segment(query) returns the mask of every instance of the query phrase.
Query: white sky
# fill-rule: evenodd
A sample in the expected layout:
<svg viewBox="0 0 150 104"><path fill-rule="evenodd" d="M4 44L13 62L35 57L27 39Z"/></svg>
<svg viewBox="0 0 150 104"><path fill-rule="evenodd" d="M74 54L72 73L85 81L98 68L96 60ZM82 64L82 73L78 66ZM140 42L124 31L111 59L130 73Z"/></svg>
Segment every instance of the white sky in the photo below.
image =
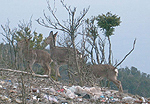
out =
<svg viewBox="0 0 150 104"><path fill-rule="evenodd" d="M125 60L121 66L123 67L127 66L129 67L133 66L137 68L143 72L150 73L149 60L150 62L150 10L149 3L150 5L150 0L65 0L66 5L70 5L73 7L77 7L78 14L83 8L87 8L90 4L90 9L86 17L90 18L92 16L96 16L103 13L106 14L106 13L111 11L112 14L116 14L121 17L122 22L120 26L116 28L114 35L115 33L115 35L111 37L112 43L113 52L115 59L120 60L129 52L132 47L133 41L136 37L137 39L136 47L133 53ZM39 17L43 17L43 11L44 9L48 15L47 4L46 0L0 0L0 25L5 25L7 21L7 19L9 19L11 28L17 27L17 25L20 21L24 20L28 22L31 16L33 15L32 19L33 23L33 29L36 29L39 33L43 33L45 37L46 36L47 36L50 30L39 25L35 20L39 18ZM54 0L56 1L57 11L57 15L60 20L66 20L67 15L65 10L64 10L60 4L59 0ZM2 42L2 36L0 36L0 42ZM53 5L52 0L50 0L51 5ZM0 27L0 32L1 34L2 30Z"/></svg>

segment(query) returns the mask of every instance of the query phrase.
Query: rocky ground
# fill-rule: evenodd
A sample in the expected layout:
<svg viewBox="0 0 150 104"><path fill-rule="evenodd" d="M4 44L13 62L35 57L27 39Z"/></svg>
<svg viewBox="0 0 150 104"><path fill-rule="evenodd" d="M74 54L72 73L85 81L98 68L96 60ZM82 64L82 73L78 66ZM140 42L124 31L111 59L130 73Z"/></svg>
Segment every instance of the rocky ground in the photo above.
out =
<svg viewBox="0 0 150 104"><path fill-rule="evenodd" d="M5 71L0 71L0 104L17 104L15 103L22 104L71 104L104 104L102 103L122 104L126 103L127 104L135 104L135 103L139 104L141 103L146 104L150 103L150 99L138 96L139 95L133 95L126 93L119 93L118 91L105 88L101 88L97 86L93 87L89 87L85 86L84 87L71 85L65 84L59 83L61 82L52 81L51 79L47 78L43 78L35 77L27 75L23 75L20 73Z"/></svg>

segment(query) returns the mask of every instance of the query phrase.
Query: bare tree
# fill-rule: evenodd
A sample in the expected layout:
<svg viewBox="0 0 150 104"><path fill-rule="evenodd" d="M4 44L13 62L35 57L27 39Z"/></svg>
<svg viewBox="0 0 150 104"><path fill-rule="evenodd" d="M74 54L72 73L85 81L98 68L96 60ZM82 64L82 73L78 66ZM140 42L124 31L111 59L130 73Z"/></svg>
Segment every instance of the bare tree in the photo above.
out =
<svg viewBox="0 0 150 104"><path fill-rule="evenodd" d="M80 16L76 17L78 18L75 17L76 9L77 8L73 8L73 9L72 11L71 7L66 5L63 0L61 0L61 3L65 9L68 13L69 16L67 20L63 25L55 14L55 9L52 9L49 2L47 2L48 6L48 9L53 17L55 21L53 22L51 18L50 19L48 15L47 17L45 13L44 12L44 16L47 22L47 24L44 19L41 19L41 18L36 21L41 25L49 28L54 29L60 30L66 33L70 36L72 44L73 49L75 54L74 55L76 69L78 70L78 73L80 77L80 84L82 84L82 78L80 74L81 74L81 71L78 64L77 58L76 47L75 42L75 38L76 38L78 34L77 31L78 29L81 25L83 21L83 19L87 13L89 9L90 8L85 9L84 8L82 12L80 12Z"/></svg>
<svg viewBox="0 0 150 104"><path fill-rule="evenodd" d="M133 47L124 57L119 63L115 65L115 67L120 66L118 65L122 64L123 61L134 51L136 42L136 38L133 43Z"/></svg>
<svg viewBox="0 0 150 104"><path fill-rule="evenodd" d="M105 31L105 26L104 27L101 27L101 25L103 26L103 19L101 22L101 18L94 18L91 22L87 27L88 27L86 34L86 39L83 39L82 47L84 47L82 51L82 53L84 53L83 56L86 53L90 54L92 64L98 64L99 66L105 63L113 64L112 63L112 59L111 61L112 56L111 43L110 38L109 36L113 35L114 27L119 25L121 21L120 20L120 16L119 18L115 15L116 17L114 18L118 24L116 24L111 27L108 28L108 30L106 25L106 29ZM75 42L76 38L77 37L79 32L78 31L79 28L82 24L84 20L83 19L87 13L89 9L90 8L85 9L84 8L80 15L80 16L76 18L75 13L76 15L76 8L71 9L71 7L66 5L63 0L61 0L61 3L67 12L69 17L68 17L67 21L65 21L61 22L61 21L56 15L56 8L51 8L50 4L51 3L47 2L48 6L48 10L50 11L52 18L51 18L44 13L44 15L45 19L39 18L37 21L39 24L45 27L62 31L70 37L71 43L69 46L73 48L74 58L75 65L80 79L80 84L84 83L83 82L83 75L84 77L86 76L86 72L87 71L83 70L87 68L86 63L87 65L86 61L84 62L84 57L82 62L79 61L77 55L76 46ZM98 26L104 30L106 37L103 39L99 36L97 28L94 23L95 19L99 21ZM106 39L108 38L109 47L108 58L108 62L106 62L105 57L105 39ZM114 77L115 77L113 80L116 85L119 86L120 90L122 89L121 85L116 83L120 83L116 78L117 77L115 73L113 76ZM110 66L112 67L108 66L107 70L108 69L114 69L117 67ZM51 44L54 44L50 47L55 47L55 44L52 40ZM97 68L96 70L98 71L104 69L100 67L100 69ZM86 43L86 41L89 45L87 48ZM80 63L85 63L83 64L85 65L80 65ZM92 70L94 68L94 67L89 68ZM62 52L63 49L60 48ZM102 74L107 74L106 72ZM109 12L107 15L108 15L109 18ZM55 52L54 50L53 48L53 52ZM60 58L63 56L59 56ZM104 20L106 23L107 21ZM83 52L83 51L87 51L85 52ZM112 80L111 78L110 80ZM52 21L53 20L55 21ZM111 71L110 72L111 74Z"/></svg>
<svg viewBox="0 0 150 104"><path fill-rule="evenodd" d="M9 20L8 22L5 26L1 25L1 26L3 30L5 32L0 34L4 36L3 42L4 40L4 42L1 52L2 50L1 59L2 63L4 64L6 68L11 68L18 69L17 62L17 55L16 42L14 38L15 32L16 32L16 28L12 29L10 29L9 24Z"/></svg>
<svg viewBox="0 0 150 104"><path fill-rule="evenodd" d="M101 38L99 33L98 32L98 28L95 24L95 22L96 18L94 17L91 18L93 19L86 19L85 23L86 25L85 24L86 37L86 41L88 45L87 49L86 47L85 50L88 54L89 54L91 58L91 63L93 64L97 64L95 63L100 64L102 64L105 60L105 38L103 39Z"/></svg>
<svg viewBox="0 0 150 104"><path fill-rule="evenodd" d="M106 15L104 14L97 16L97 20L96 18L97 22L97 24L101 29L102 30L103 30L105 36L107 37L109 45L109 52L108 63L111 64L112 64L111 61L112 57L110 56L112 56L111 41L110 36L114 34L113 33L115 29L115 27L120 25L121 21L119 16L118 18L118 15L114 14L114 16L111 12L107 12Z"/></svg>

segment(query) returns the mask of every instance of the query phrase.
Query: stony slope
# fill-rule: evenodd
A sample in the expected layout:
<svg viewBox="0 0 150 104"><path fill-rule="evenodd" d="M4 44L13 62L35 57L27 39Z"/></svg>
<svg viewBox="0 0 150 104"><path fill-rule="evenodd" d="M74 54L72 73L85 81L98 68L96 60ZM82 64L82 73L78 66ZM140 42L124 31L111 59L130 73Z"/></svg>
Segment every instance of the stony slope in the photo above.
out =
<svg viewBox="0 0 150 104"><path fill-rule="evenodd" d="M138 96L139 95L133 95L125 93L119 93L118 91L112 90L105 88L101 88L97 86L95 87L85 87L63 84L59 82L53 81L48 78L42 78L25 75L20 74L22 73L17 73L5 71L0 71L0 104L14 104L18 103L23 104L21 103L34 104L52 104L50 103L57 104L90 104L109 103L131 103L135 104L136 103L140 103L144 102L144 104L150 102L150 100L146 98Z"/></svg>

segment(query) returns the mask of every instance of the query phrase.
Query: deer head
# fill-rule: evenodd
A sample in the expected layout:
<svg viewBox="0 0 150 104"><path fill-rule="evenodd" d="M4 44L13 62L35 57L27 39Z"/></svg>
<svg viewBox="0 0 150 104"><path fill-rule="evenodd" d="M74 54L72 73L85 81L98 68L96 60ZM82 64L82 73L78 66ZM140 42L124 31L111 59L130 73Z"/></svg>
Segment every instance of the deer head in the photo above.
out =
<svg viewBox="0 0 150 104"><path fill-rule="evenodd" d="M29 43L31 38L28 39L26 38L22 40L17 42L18 49L22 49L20 50L27 48L25 49L29 49Z"/></svg>
<svg viewBox="0 0 150 104"><path fill-rule="evenodd" d="M56 42L56 37L58 33L57 31L54 35L52 30L47 38L46 37L45 43L50 45L50 48L52 48L56 46L55 44Z"/></svg>

